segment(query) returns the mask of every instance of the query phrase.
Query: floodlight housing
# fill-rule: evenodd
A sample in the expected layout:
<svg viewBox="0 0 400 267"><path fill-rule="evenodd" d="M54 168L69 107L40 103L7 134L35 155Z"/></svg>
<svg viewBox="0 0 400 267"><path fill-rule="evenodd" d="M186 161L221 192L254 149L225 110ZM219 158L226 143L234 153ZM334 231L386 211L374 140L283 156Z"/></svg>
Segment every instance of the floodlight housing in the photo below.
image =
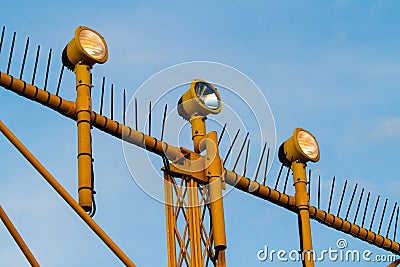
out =
<svg viewBox="0 0 400 267"><path fill-rule="evenodd" d="M222 105L221 98L217 89L210 83L201 79L195 79L191 82L189 90L185 92L179 100L178 105L178 114L188 121L191 118L197 116L201 116L205 117L209 114L217 114L222 110Z"/></svg>
<svg viewBox="0 0 400 267"><path fill-rule="evenodd" d="M67 44L63 51L62 56L62 61L64 66L71 70L74 70L76 64L85 64L91 67L97 63L101 64L106 62L108 58L108 48L106 43L103 37L96 31L85 26L79 26L75 31L75 35L73 39Z"/></svg>
<svg viewBox="0 0 400 267"><path fill-rule="evenodd" d="M292 162L300 161L305 163L309 161L313 162L317 162L320 158L320 152L318 142L312 134L306 130L301 128L296 128L293 133L292 137L286 140L280 147L278 152L278 156L281 163L290 168Z"/></svg>

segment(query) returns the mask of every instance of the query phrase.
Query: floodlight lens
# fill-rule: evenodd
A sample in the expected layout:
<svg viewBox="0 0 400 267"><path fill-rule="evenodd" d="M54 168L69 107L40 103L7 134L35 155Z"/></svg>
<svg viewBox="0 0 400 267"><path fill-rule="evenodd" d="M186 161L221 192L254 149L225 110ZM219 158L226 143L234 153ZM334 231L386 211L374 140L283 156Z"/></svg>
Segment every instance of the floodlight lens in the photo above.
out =
<svg viewBox="0 0 400 267"><path fill-rule="evenodd" d="M300 147L304 154L306 154L310 159L314 159L318 158L319 152L319 148L317 142L313 136L309 133L307 131L301 130L297 132L297 140Z"/></svg>
<svg viewBox="0 0 400 267"><path fill-rule="evenodd" d="M199 100L208 108L212 110L217 110L220 106L220 101L219 96L213 88L208 84L204 82L197 82L195 86L195 92Z"/></svg>
<svg viewBox="0 0 400 267"><path fill-rule="evenodd" d="M106 55L106 48L104 43L102 39L97 34L92 31L88 29L84 29L79 32L79 41L82 47L87 54L94 59L99 60L103 59Z"/></svg>

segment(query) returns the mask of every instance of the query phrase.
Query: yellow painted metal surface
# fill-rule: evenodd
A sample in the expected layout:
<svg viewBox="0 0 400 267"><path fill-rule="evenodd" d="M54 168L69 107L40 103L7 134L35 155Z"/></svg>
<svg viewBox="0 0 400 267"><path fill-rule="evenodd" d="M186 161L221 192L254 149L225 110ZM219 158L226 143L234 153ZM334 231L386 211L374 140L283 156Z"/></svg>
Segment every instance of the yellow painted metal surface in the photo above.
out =
<svg viewBox="0 0 400 267"><path fill-rule="evenodd" d="M8 216L7 215L2 207L0 205L0 218L15 241L23 253L30 264L34 267L38 267L40 266L36 259L32 253L27 245L22 238Z"/></svg>
<svg viewBox="0 0 400 267"><path fill-rule="evenodd" d="M392 263L387 266L389 267L395 267L399 265L400 265L400 259L397 260Z"/></svg>
<svg viewBox="0 0 400 267"><path fill-rule="evenodd" d="M198 116L200 117L204 117L211 113L212 114L216 114L220 112L222 108L222 107L221 103L218 108L214 109L211 109L204 105L199 99L195 91L195 87L198 82L207 84L208 85L212 88L217 95L220 100L220 96L218 90L210 83L201 79L195 79L191 82L189 90L185 92L182 96L181 101L182 99L181 107L189 118Z"/></svg>
<svg viewBox="0 0 400 267"><path fill-rule="evenodd" d="M223 206L222 187L222 183L223 167L222 162L219 155L217 134L214 130L205 136L206 142L206 159L207 161L206 166L209 166L205 169L206 175L209 179L208 185L209 185L210 204L212 224L214 243L214 249L218 251L224 250L227 248L225 227L224 210Z"/></svg>
<svg viewBox="0 0 400 267"><path fill-rule="evenodd" d="M190 122L192 126L192 138L194 146L194 150L196 153L200 153L200 142L204 137L206 133L206 131L205 122L206 118L201 116L197 116L190 119Z"/></svg>
<svg viewBox="0 0 400 267"><path fill-rule="evenodd" d="M164 195L165 199L166 219L167 246L168 260L168 267L177 267L176 249L177 245L175 240L176 218L174 210L173 188L172 181L173 177L172 177L166 172L164 172ZM184 247L183 244L178 244L178 246L181 250L181 245Z"/></svg>
<svg viewBox="0 0 400 267"><path fill-rule="evenodd" d="M350 235L376 246L376 247L384 249L400 256L400 244L392 240L368 230L325 211L318 209L313 206L309 206L309 214L310 218L319 222L329 227ZM295 204L295 198L291 196L282 193L267 186L262 185L248 178L242 176L231 171L225 171L225 182L240 190L251 194L259 198L266 200L298 214L298 210Z"/></svg>
<svg viewBox="0 0 400 267"><path fill-rule="evenodd" d="M108 58L108 51L107 44L102 36L96 31L92 29L85 26L78 26L75 31L74 37L67 45L64 53L67 53L64 56L68 58L69 64L75 65L81 62L87 65L91 66L97 63L101 64L106 62ZM94 58L92 55L88 54L82 46L79 36L82 31L90 31L99 37L105 47L105 55L101 58Z"/></svg>
<svg viewBox="0 0 400 267"><path fill-rule="evenodd" d="M200 205L198 196L199 192L199 185L197 181L189 176L187 176L186 181L186 188L188 192L188 209L187 207L188 216L187 220L188 224L190 240L191 258L191 262L190 266L196 267L200 267L204 266L204 260L202 254L201 239L201 235L202 235L200 226L201 222L201 217L199 205ZM192 128L192 138L195 152L200 152L199 144L202 138L204 137L206 129L205 124L205 117L196 117L190 121Z"/></svg>
<svg viewBox="0 0 400 267"><path fill-rule="evenodd" d="M78 134L78 185L79 203L84 210L88 212L92 210L93 195L92 174L92 159L91 136L91 113L92 109L91 104L91 87L92 89L90 67L86 65L77 64L74 71L76 75L76 89L77 93L76 104L76 110Z"/></svg>
<svg viewBox="0 0 400 267"><path fill-rule="evenodd" d="M131 128L92 111L90 115L92 126L113 136L162 156L166 155L169 160L178 160L188 153L197 154L189 149L173 146ZM36 87L4 73L0 72L0 86L12 91L24 97L46 106L73 120L77 120L75 102L69 101ZM351 235L365 241L378 247L394 253L400 256L400 244L390 239L384 237L373 232L344 220L310 205L309 210L309 217L327 226ZM262 185L250 179L233 172L226 170L223 177L224 181L240 190L278 205L291 211L298 213L294 197L282 193L267 186Z"/></svg>
<svg viewBox="0 0 400 267"><path fill-rule="evenodd" d="M298 210L298 218L300 241L300 247L301 251L304 255L302 260L303 266L308 267L314 266L314 262L312 250L313 250L310 224L309 209L309 199L307 191L306 164L298 162L293 162L291 167L293 172L293 176L295 189L295 204Z"/></svg>

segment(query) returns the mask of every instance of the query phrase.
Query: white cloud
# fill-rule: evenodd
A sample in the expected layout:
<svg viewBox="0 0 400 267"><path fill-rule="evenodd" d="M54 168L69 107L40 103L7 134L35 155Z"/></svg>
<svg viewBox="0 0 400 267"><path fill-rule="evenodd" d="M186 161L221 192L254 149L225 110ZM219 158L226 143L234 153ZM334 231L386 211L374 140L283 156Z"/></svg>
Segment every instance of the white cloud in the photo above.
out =
<svg viewBox="0 0 400 267"><path fill-rule="evenodd" d="M375 124L371 132L370 133L370 137L376 139L396 138L400 138L400 117L396 118L390 118L381 120L376 123Z"/></svg>

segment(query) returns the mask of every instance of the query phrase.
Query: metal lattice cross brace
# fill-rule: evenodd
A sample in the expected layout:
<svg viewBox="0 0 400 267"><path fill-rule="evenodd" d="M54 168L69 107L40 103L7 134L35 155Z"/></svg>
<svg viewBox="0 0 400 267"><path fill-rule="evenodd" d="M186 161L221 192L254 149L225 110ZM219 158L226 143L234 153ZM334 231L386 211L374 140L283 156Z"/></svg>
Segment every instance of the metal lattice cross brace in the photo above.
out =
<svg viewBox="0 0 400 267"><path fill-rule="evenodd" d="M213 243L212 232L210 221L209 199L207 187L188 177L176 178L165 172L164 177L165 201L167 229L168 262L170 267L193 266L216 266L212 247Z"/></svg>

